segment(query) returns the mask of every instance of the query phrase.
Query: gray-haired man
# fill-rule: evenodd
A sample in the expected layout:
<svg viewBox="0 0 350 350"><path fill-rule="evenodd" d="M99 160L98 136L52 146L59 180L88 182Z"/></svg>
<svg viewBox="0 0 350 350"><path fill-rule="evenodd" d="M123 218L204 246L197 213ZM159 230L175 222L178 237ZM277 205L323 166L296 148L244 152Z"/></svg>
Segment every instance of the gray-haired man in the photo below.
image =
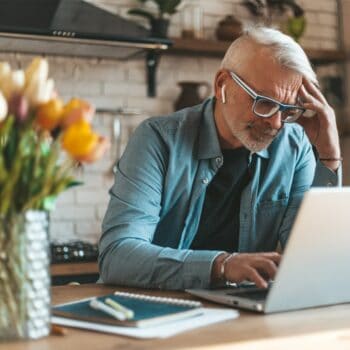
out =
<svg viewBox="0 0 350 350"><path fill-rule="evenodd" d="M266 287L268 280L274 278L281 256L275 252L277 244L285 245L294 219L304 193L313 185L340 185L340 148L334 112L318 89L315 75L302 49L292 39L273 29L253 28L244 34L230 46L215 77L215 97L207 100L203 104L180 111L168 116L148 119L137 129L118 165L115 182L110 192L111 198L103 225L103 233L100 243L100 265L102 282L123 285L168 289L203 288L223 280L234 282L253 281L259 287ZM311 146L318 152L316 157Z"/></svg>

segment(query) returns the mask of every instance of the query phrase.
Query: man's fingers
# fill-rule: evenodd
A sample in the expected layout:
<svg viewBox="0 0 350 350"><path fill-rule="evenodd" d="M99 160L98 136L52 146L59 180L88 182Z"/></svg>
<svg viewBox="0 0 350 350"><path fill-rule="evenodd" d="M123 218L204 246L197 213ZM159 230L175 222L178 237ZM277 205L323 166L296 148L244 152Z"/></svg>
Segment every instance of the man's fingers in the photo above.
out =
<svg viewBox="0 0 350 350"><path fill-rule="evenodd" d="M275 252L269 252L265 253L260 253L258 256L271 260L277 265L279 265L280 262L282 257L279 253Z"/></svg>
<svg viewBox="0 0 350 350"><path fill-rule="evenodd" d="M325 98L319 89L312 83L307 79L304 78L302 88L304 87L304 88L308 93L309 94L315 98L320 101L324 104L328 103L327 102Z"/></svg>
<svg viewBox="0 0 350 350"><path fill-rule="evenodd" d="M260 288L267 288L268 286L268 284L266 280L259 274L257 270L251 267L248 267L246 271L246 279L247 279L252 282L254 282L257 287Z"/></svg>
<svg viewBox="0 0 350 350"><path fill-rule="evenodd" d="M308 92L304 86L303 84L300 89L300 96L302 97L303 103L304 108L305 106L305 104L309 104L322 105L322 103L316 98Z"/></svg>
<svg viewBox="0 0 350 350"><path fill-rule="evenodd" d="M248 280L255 283L258 288L267 288L269 279L274 279L277 271L277 268L281 260L281 255L276 252L266 252L264 253L243 253L235 255L228 262L225 271L227 271L227 275L225 276L229 281L239 283L245 280Z"/></svg>
<svg viewBox="0 0 350 350"><path fill-rule="evenodd" d="M253 267L257 269L258 269L259 273L263 273L261 274L265 277L268 277L268 279L274 279L275 276L277 272L277 268L276 264L272 261L268 259L260 258L262 259L258 259L253 263Z"/></svg>
<svg viewBox="0 0 350 350"><path fill-rule="evenodd" d="M317 114L321 113L325 113L325 109L327 105L312 96L306 92L304 87L303 86L300 90L301 92L301 96L303 99L303 107L309 110L315 111ZM301 119L303 118L302 116Z"/></svg>
<svg viewBox="0 0 350 350"><path fill-rule="evenodd" d="M304 85L302 85L300 89L301 96L303 99L303 105L312 103L313 104L318 107L320 107L324 108L324 106L328 103L322 99L320 99L314 96L307 91Z"/></svg>

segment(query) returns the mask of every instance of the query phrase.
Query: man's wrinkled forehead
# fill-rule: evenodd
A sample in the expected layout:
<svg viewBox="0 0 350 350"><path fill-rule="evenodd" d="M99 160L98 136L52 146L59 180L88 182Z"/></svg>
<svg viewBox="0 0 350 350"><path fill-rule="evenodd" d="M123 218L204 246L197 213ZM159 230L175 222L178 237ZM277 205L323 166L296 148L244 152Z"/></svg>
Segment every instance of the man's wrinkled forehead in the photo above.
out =
<svg viewBox="0 0 350 350"><path fill-rule="evenodd" d="M263 47L254 47L254 54L239 67L239 71L237 73L260 94L270 96L274 95L277 90L289 95L297 95L302 83L302 75L292 70L281 65L274 56L272 52L270 52L268 47Z"/></svg>

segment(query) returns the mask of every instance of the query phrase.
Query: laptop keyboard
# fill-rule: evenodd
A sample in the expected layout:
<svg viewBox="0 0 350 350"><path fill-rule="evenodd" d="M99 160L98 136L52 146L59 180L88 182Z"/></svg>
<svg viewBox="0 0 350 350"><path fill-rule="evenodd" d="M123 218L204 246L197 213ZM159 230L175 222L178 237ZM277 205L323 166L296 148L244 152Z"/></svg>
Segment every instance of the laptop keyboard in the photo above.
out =
<svg viewBox="0 0 350 350"><path fill-rule="evenodd" d="M269 289L249 289L243 290L242 289L228 292L226 294L231 296L242 297L251 299L259 301L265 300L268 293Z"/></svg>

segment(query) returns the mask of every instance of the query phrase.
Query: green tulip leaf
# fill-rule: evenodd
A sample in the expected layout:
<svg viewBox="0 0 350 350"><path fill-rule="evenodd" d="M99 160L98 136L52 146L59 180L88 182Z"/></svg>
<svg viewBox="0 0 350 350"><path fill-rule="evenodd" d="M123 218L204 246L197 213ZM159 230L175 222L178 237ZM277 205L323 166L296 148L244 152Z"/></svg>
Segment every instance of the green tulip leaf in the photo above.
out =
<svg viewBox="0 0 350 350"><path fill-rule="evenodd" d="M69 188L79 186L84 184L84 183L80 181L73 180L68 183L66 188Z"/></svg>

